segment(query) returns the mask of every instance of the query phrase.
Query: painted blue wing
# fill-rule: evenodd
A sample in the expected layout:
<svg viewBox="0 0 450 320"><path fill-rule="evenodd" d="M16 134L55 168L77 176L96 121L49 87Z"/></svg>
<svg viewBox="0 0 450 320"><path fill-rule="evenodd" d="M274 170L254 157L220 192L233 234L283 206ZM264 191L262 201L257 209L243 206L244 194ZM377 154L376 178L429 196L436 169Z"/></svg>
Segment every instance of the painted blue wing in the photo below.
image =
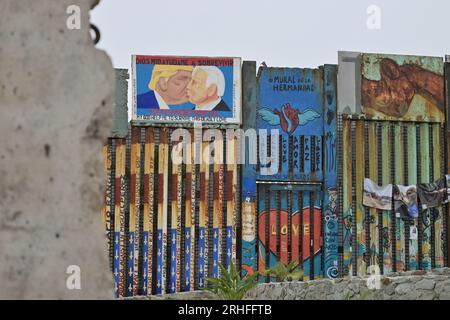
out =
<svg viewBox="0 0 450 320"><path fill-rule="evenodd" d="M264 121L268 122L271 125L278 125L280 124L280 120L279 115L276 114L271 110L268 108L264 107L258 109L258 113Z"/></svg>
<svg viewBox="0 0 450 320"><path fill-rule="evenodd" d="M299 120L299 125L304 125L313 120L320 117L320 114L315 111L310 109L306 109L302 114L301 112L298 116Z"/></svg>

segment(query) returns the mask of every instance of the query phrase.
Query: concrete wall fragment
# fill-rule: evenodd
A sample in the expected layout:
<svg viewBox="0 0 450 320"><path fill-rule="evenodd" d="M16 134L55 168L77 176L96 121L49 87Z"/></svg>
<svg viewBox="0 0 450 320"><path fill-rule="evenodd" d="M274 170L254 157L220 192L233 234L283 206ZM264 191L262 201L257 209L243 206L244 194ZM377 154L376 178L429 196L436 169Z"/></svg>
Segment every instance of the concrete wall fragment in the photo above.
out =
<svg viewBox="0 0 450 320"><path fill-rule="evenodd" d="M116 88L115 103L115 108L113 120L112 131L111 137L118 138L125 138L128 134L128 84L129 74L127 69L115 69Z"/></svg>
<svg viewBox="0 0 450 320"><path fill-rule="evenodd" d="M113 297L113 279L108 267L106 241L100 215L104 182L102 163L102 145L110 133L114 98L115 78L110 59L105 53L95 48L89 33L89 10L99 2L91 0L34 1L30 0L2 0L0 6L0 223L0 299L89 299ZM68 29L66 21L74 12L66 13L70 4L80 7L80 29ZM81 290L76 289L77 267L66 272L71 265L79 266Z"/></svg>

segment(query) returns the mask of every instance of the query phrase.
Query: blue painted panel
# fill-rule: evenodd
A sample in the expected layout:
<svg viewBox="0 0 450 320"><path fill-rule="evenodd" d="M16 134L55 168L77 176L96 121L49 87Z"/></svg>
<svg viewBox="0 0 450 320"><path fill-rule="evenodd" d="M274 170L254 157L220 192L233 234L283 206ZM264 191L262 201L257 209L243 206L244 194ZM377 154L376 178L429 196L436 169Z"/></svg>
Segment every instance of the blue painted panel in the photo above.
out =
<svg viewBox="0 0 450 320"><path fill-rule="evenodd" d="M121 255L120 248L120 232L115 232L114 251L114 271L115 291L116 297L119 297L119 288L118 290L120 283L120 253Z"/></svg>
<svg viewBox="0 0 450 320"><path fill-rule="evenodd" d="M219 245L219 238L218 233L219 235L219 229L217 228L213 228L213 264L212 273L214 278L217 278L219 274L219 249L218 251Z"/></svg>
<svg viewBox="0 0 450 320"><path fill-rule="evenodd" d="M322 181L323 179L323 171L322 167L323 167L322 159L323 155L322 144L322 136L316 136L315 141L315 151L314 149L315 155L315 165L314 163L315 168L316 180L318 181Z"/></svg>
<svg viewBox="0 0 450 320"><path fill-rule="evenodd" d="M177 266L177 229L173 228L170 233L171 244L170 259L171 263L170 264L170 272L169 276L170 280L170 284L168 290L169 293L175 293L176 291L176 284L177 272L176 274Z"/></svg>
<svg viewBox="0 0 450 320"><path fill-rule="evenodd" d="M260 174L259 179L288 181L293 178L297 180L307 180L311 179L310 171L306 171L307 175L302 177L298 171L299 165L299 159L294 155L293 164L294 177L290 177L289 158L292 154L289 148L289 138L292 134L295 138L294 145L299 151L299 142L297 138L299 135L314 136L321 136L323 131L322 85L321 70L317 69L283 68L263 68L260 72L260 76L258 80L258 91L259 102L257 109L256 128L269 130L274 129L279 130L282 146L281 153L278 157L281 161L278 172L270 176ZM280 150L274 150L278 155ZM319 177L323 178L321 171ZM318 158L321 162L322 155Z"/></svg>
<svg viewBox="0 0 450 320"><path fill-rule="evenodd" d="M244 178L242 179L243 197L256 195L256 187L255 178L253 177L251 178Z"/></svg>
<svg viewBox="0 0 450 320"><path fill-rule="evenodd" d="M144 273L144 275L142 281L142 289L144 294L150 294L150 292L147 292L148 284L148 276L149 278L148 271L148 264L149 244L149 232L144 230L143 235L144 240L143 245L143 257L142 269Z"/></svg>
<svg viewBox="0 0 450 320"><path fill-rule="evenodd" d="M182 282L183 290L181 291L189 291L191 290L190 285L190 276L191 272L190 268L191 264L191 254L190 250L191 246L191 227L185 227L185 248L184 252L185 256L184 271L184 275L183 284Z"/></svg>
<svg viewBox="0 0 450 320"><path fill-rule="evenodd" d="M294 136L293 141L293 166L294 178L295 180L299 180L301 179L300 172L300 157L302 156L300 153L300 137L298 136Z"/></svg>
<svg viewBox="0 0 450 320"><path fill-rule="evenodd" d="M205 256L204 257L205 251L205 227L199 227L199 235L198 246L199 250L198 265L198 271L199 269L198 276L198 282L199 288L204 288L205 286Z"/></svg>
<svg viewBox="0 0 450 320"><path fill-rule="evenodd" d="M227 226L226 230L227 234L226 247L226 267L228 270L232 260L232 237L233 227L231 226Z"/></svg>
<svg viewBox="0 0 450 320"><path fill-rule="evenodd" d="M126 288L127 296L133 296L134 273L134 241L135 233L133 232L129 232L128 256L127 259L128 263L127 277L127 281L128 287Z"/></svg>
<svg viewBox="0 0 450 320"><path fill-rule="evenodd" d="M322 115L320 70L293 68L263 68L260 74L259 83L259 102L257 116L257 128L278 129L285 134L298 134L321 135L323 130Z"/></svg>
<svg viewBox="0 0 450 320"><path fill-rule="evenodd" d="M162 245L163 241L162 236L163 232L160 228L157 231L157 257L156 262L157 264L156 269L157 267L156 274L156 294L161 294L162 292L162 281L163 283L162 274L163 263L162 250Z"/></svg>
<svg viewBox="0 0 450 320"><path fill-rule="evenodd" d="M289 157L290 159L289 150L289 136L285 135L283 135L281 141L281 148L282 152L281 157L281 179L284 180L289 180L290 178L289 173Z"/></svg>
<svg viewBox="0 0 450 320"><path fill-rule="evenodd" d="M317 211L321 212L322 196L322 192L314 192L314 216L313 214L314 220L314 247L313 245L314 251L314 275L315 279L321 278L323 274L321 266L322 252L321 235L316 233L320 230L321 219L316 217L316 213ZM320 217L322 216L318 215Z"/></svg>
<svg viewBox="0 0 450 320"><path fill-rule="evenodd" d="M303 154L304 168L303 172L304 174L304 179L308 181L311 180L311 137L309 136L305 136L304 139L304 150Z"/></svg>

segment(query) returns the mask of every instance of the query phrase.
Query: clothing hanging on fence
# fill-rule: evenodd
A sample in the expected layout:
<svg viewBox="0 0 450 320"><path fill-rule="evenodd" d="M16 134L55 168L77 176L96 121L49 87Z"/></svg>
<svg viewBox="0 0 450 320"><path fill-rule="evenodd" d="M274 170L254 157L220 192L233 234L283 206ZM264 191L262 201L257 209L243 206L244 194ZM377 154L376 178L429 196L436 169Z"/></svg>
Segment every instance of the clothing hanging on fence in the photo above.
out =
<svg viewBox="0 0 450 320"><path fill-rule="evenodd" d="M417 193L415 185L405 186L398 185L394 185L393 190L394 206L396 217L400 218L404 218L408 217L413 219L418 217Z"/></svg>
<svg viewBox="0 0 450 320"><path fill-rule="evenodd" d="M450 174L446 174L445 177L447 192L446 199L445 197L445 202L443 203L447 203L450 202Z"/></svg>
<svg viewBox="0 0 450 320"><path fill-rule="evenodd" d="M371 180L365 177L364 182L363 205L370 207L375 208L382 210L392 210L392 184L380 187L375 183Z"/></svg>
<svg viewBox="0 0 450 320"><path fill-rule="evenodd" d="M447 187L446 178L442 178L432 183L422 183L417 185L417 190L421 205L423 210L430 208L436 207L441 205L447 202Z"/></svg>

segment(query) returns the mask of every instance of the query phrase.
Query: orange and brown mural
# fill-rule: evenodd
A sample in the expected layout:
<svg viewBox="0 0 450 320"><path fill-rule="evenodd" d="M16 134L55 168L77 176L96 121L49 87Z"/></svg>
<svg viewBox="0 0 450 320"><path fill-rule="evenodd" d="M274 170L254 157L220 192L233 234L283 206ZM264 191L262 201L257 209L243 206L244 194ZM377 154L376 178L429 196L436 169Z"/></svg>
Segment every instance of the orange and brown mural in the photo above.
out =
<svg viewBox="0 0 450 320"><path fill-rule="evenodd" d="M380 120L392 120L438 122L444 122L444 91L443 60L439 57L423 57L394 55L362 54L362 79L361 83L362 91L361 101L362 105L362 112L369 118Z"/></svg>

